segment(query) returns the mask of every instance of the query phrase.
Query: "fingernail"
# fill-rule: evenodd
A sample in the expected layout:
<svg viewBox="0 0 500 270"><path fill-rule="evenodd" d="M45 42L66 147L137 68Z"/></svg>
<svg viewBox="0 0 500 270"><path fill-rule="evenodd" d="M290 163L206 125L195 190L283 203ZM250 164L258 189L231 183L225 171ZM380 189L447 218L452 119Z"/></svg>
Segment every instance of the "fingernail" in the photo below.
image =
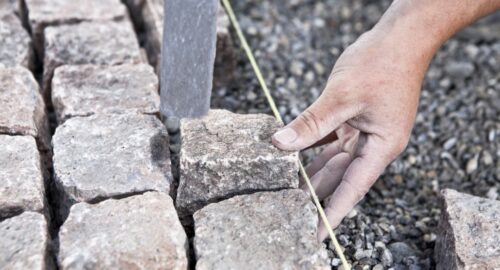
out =
<svg viewBox="0 0 500 270"><path fill-rule="evenodd" d="M285 145L293 143L297 138L297 133L291 128L285 128L280 130L273 135L273 138L280 143Z"/></svg>

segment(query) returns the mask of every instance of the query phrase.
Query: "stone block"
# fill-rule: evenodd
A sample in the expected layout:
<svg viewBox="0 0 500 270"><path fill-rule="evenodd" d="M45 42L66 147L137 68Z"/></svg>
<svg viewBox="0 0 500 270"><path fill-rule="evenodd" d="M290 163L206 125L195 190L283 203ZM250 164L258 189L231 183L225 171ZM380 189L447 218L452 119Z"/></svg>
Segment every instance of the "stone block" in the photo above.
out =
<svg viewBox="0 0 500 270"><path fill-rule="evenodd" d="M34 138L29 136L18 136L0 135L0 219L11 216L26 211L44 212L45 204L44 194L45 196L44 181L41 166L41 161Z"/></svg>
<svg viewBox="0 0 500 270"><path fill-rule="evenodd" d="M134 6L142 10L142 17L144 21L144 26L146 33L146 46L149 56L150 63L157 68L157 72L160 67L161 47L163 38L163 24L164 10L163 8L164 0L126 0ZM229 19L224 9L220 5L217 20L217 35L216 54L214 72L215 76L214 81L215 85L220 81L232 77L233 69L236 63L233 44L229 32Z"/></svg>
<svg viewBox="0 0 500 270"><path fill-rule="evenodd" d="M194 246L197 260L196 269L201 270L209 269L213 270L222 269L331 269L328 263L326 250L318 243L316 234L318 221L317 212L309 197L305 192L295 189L289 189L276 192L261 192L250 195L241 195L221 202L208 205L194 214L195 228Z"/></svg>
<svg viewBox="0 0 500 270"><path fill-rule="evenodd" d="M45 40L44 68L43 81L44 81L43 94L44 98L50 98L50 83L55 69L62 65L81 65L83 64L106 65L134 64L143 62L143 60L137 39L131 23L127 21L118 22L112 21L104 22L83 22L78 24L47 27L44 32Z"/></svg>
<svg viewBox="0 0 500 270"><path fill-rule="evenodd" d="M92 116L71 118L58 127L53 138L54 154L53 160L54 166L55 182L59 195L60 218L64 219L71 205L78 202L86 202L95 203L107 198L116 198L153 190L169 193L171 178L167 132L162 124L155 116L136 114L97 114Z"/></svg>
<svg viewBox="0 0 500 270"><path fill-rule="evenodd" d="M21 269L43 270L48 269L48 247L49 239L47 223L43 215L32 212L26 212L22 214L0 222L0 269L8 270Z"/></svg>
<svg viewBox="0 0 500 270"><path fill-rule="evenodd" d="M11 67L19 65L23 66L29 69L33 67L34 56L31 39L28 33L23 27L19 18L12 13L2 15L0 12L0 65Z"/></svg>
<svg viewBox="0 0 500 270"><path fill-rule="evenodd" d="M33 136L37 140L40 150L45 151L50 151L50 137L46 112L44 103L39 91L39 87L32 74L26 69L22 67L14 67L12 68L0 67L0 133L12 135L28 135Z"/></svg>
<svg viewBox="0 0 500 270"><path fill-rule="evenodd" d="M180 153L180 177L176 204L182 215L189 215L209 203L235 195L258 191L275 190L286 188L296 188L298 184L298 153L278 150L271 142L271 136L281 127L280 123L271 116L263 114L236 114L223 110L211 110L207 116L199 119L182 119L181 124L182 147Z"/></svg>
<svg viewBox="0 0 500 270"><path fill-rule="evenodd" d="M80 203L73 206L69 216L59 231L60 249L58 260L60 269L163 269L186 270L188 265L186 251L188 244L186 234L178 219L172 200L166 193L149 192L144 194L117 200L109 200L93 205L85 203Z"/></svg>
<svg viewBox="0 0 500 270"><path fill-rule="evenodd" d="M442 192L442 198L441 217L438 228L438 238L436 242L435 255L437 265L437 269L500 269L500 201L482 198L447 189Z"/></svg>
<svg viewBox="0 0 500 270"><path fill-rule="evenodd" d="M123 20L128 19L128 12L126 7L118 0L30 0L24 0L26 10L23 10L23 16L27 23L30 27L32 32L35 47L40 56L43 56L43 33L45 28L49 26L54 26L68 24L73 24L85 21L94 21Z"/></svg>
<svg viewBox="0 0 500 270"><path fill-rule="evenodd" d="M158 92L158 80L152 67L146 64L131 65L126 63L125 65L113 66L79 65L75 66L64 65L56 69L54 75L52 82L52 102L57 116L58 122L62 123L67 119L76 116L87 116L99 113L132 113L159 114L160 99Z"/></svg>

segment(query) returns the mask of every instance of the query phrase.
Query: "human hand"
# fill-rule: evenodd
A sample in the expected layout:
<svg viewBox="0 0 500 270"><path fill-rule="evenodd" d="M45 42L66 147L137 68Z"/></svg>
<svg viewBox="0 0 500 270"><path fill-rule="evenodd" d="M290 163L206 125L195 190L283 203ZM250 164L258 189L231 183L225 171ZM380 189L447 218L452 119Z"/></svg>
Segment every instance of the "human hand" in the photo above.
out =
<svg viewBox="0 0 500 270"><path fill-rule="evenodd" d="M301 150L327 138L333 140L316 159L306 169L320 201L333 194L325 211L332 226L336 228L342 219L364 196L388 164L404 150L409 138L417 110L421 83L428 62L407 52L408 48L399 48L397 41L387 40L377 32L368 32L363 35L342 54L336 63L322 95L319 99L288 125L273 136L273 143L278 147L285 150ZM318 231L318 237L320 241L327 237L326 228L321 224Z"/></svg>

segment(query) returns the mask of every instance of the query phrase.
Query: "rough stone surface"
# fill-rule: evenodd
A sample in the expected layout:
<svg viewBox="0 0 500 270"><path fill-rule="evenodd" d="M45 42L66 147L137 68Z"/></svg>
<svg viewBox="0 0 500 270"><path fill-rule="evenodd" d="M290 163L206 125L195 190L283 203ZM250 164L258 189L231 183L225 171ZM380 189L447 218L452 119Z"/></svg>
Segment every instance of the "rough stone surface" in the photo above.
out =
<svg viewBox="0 0 500 270"><path fill-rule="evenodd" d="M71 118L58 127L53 138L54 152L54 166L56 186L60 193L61 213L62 219L67 213L68 207L77 202L96 202L106 198L123 196L153 190L168 192L172 180L170 169L167 132L161 122L154 116L135 114L97 114L92 116Z"/></svg>
<svg viewBox="0 0 500 270"><path fill-rule="evenodd" d="M84 22L74 25L66 25L47 27L44 32L45 38L44 71L43 79L44 83L44 98L50 98L50 84L55 68L64 64L73 65L91 64L100 65L112 65L141 63L143 60L136 36L130 22L126 21L120 22L109 21L105 22Z"/></svg>
<svg viewBox="0 0 500 270"><path fill-rule="evenodd" d="M195 235L194 244L197 261L196 270L213 269L329 269L326 252L317 241L316 234L318 219L316 209L305 192L294 189L289 189L277 192L261 192L250 195L242 195L217 203L209 205L194 214L195 226Z"/></svg>
<svg viewBox="0 0 500 270"><path fill-rule="evenodd" d="M206 117L199 119L183 119L181 123L182 147L180 153L180 178L177 196L177 206L183 215L192 213L210 202L216 201L234 195L258 191L298 187L298 153L282 151L274 147L271 142L271 136L280 128L280 124L272 116L261 114L241 115L222 110L212 110Z"/></svg>
<svg viewBox="0 0 500 270"><path fill-rule="evenodd" d="M21 65L31 69L33 65L34 54L33 53L32 44L30 36L22 26L20 19L12 13L8 13L3 15L0 11L0 65L11 66Z"/></svg>
<svg viewBox="0 0 500 270"><path fill-rule="evenodd" d="M47 269L47 251L49 239L47 228L47 224L44 216L38 213L26 212L22 214L0 222L0 269L8 270L27 269L40 270Z"/></svg>
<svg viewBox="0 0 500 270"><path fill-rule="evenodd" d="M16 67L10 68L0 67L0 133L12 135L30 135L36 138L39 143L40 150L46 150L50 149L50 137L44 102L39 92L39 87L32 74L26 69L22 67Z"/></svg>
<svg viewBox="0 0 500 270"><path fill-rule="evenodd" d="M442 206L441 219L438 228L439 232L435 250L437 269L500 269L500 201L486 199L465 194L449 189L442 191Z"/></svg>
<svg viewBox="0 0 500 270"><path fill-rule="evenodd" d="M188 245L186 234L178 219L172 200L166 193L149 192L144 194L119 200L109 200L93 205L82 203L72 206L70 215L59 231L60 249L58 259L60 269L162 269L183 270L187 269L187 262L186 249Z"/></svg>
<svg viewBox="0 0 500 270"><path fill-rule="evenodd" d="M56 69L52 82L52 100L57 116L59 122L64 122L65 120L74 116L87 116L98 113L135 113L158 114L160 99L158 93L158 80L151 66L144 64L135 65L125 64L127 65L111 66L106 67L93 65L69 66L65 65Z"/></svg>
<svg viewBox="0 0 500 270"><path fill-rule="evenodd" d="M146 47L149 55L150 61L156 68L160 68L160 59L163 31L163 24L164 12L163 8L164 0L126 0L127 4L134 10L141 10L144 26L146 33ZM227 80L233 71L232 68L235 63L234 47L229 32L229 18L224 10L220 5L218 12L216 33L217 33L216 51L214 73L214 83L216 84L220 81Z"/></svg>
<svg viewBox="0 0 500 270"><path fill-rule="evenodd" d="M6 217L14 215L23 211L33 211L42 212L45 206L44 199L44 182L42 174L40 158L34 138L29 136L16 136L0 135L0 219Z"/></svg>
<svg viewBox="0 0 500 270"><path fill-rule="evenodd" d="M38 52L43 56L43 33L45 28L49 26L68 24L72 24L84 21L95 21L118 20L128 19L128 15L127 8L118 0L73 0L69 1L65 0L25 0L27 10L24 11L24 16L32 30L35 47Z"/></svg>

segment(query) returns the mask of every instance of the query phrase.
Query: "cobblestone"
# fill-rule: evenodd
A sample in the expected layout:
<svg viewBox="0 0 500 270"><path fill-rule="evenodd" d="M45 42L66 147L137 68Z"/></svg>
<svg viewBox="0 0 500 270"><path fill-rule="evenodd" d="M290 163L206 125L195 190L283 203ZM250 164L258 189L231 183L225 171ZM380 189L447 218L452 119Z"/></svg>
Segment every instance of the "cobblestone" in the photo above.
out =
<svg viewBox="0 0 500 270"><path fill-rule="evenodd" d="M62 123L67 119L76 116L87 116L98 113L134 113L159 114L160 99L158 93L158 80L151 66L144 64L135 65L125 64L127 65L111 66L106 67L93 65L69 66L62 66L56 69L52 82L52 101L58 118L58 122Z"/></svg>
<svg viewBox="0 0 500 270"><path fill-rule="evenodd" d="M128 13L126 7L118 0L73 0L69 1L65 0L24 0L26 7L24 15L32 31L35 47L41 57L43 54L43 32L46 27L67 24L74 24L80 22L89 21L123 20L128 18Z"/></svg>
<svg viewBox="0 0 500 270"><path fill-rule="evenodd" d="M41 161L34 138L29 136L16 136L0 135L0 219L14 215L23 211L30 211L45 212L45 198L44 181L41 168Z"/></svg>
<svg viewBox="0 0 500 270"><path fill-rule="evenodd" d="M435 252L437 264L437 269L500 269L500 248L498 244L500 241L500 202L495 200L486 199L458 192L453 190L447 189L442 192L442 202L443 206L442 210L440 223L438 228L439 232Z"/></svg>
<svg viewBox="0 0 500 270"><path fill-rule="evenodd" d="M109 200L93 205L82 203L74 205L68 218L61 228L59 235L60 243L60 251L58 259L60 269L171 269L176 270L187 269L186 249L188 245L186 235L179 221L171 198L167 194L152 192L119 200Z"/></svg>
<svg viewBox="0 0 500 270"><path fill-rule="evenodd" d="M43 215L31 212L26 212L22 214L0 222L0 269L8 270L23 269L43 270L49 268L47 254L49 239L46 220Z"/></svg>
<svg viewBox="0 0 500 270"><path fill-rule="evenodd" d="M108 21L106 22L84 22L73 25L67 25L48 27L45 30L45 40L44 73L43 78L44 84L43 91L43 95L46 99L50 97L50 84L55 68L64 64L75 65L89 64L102 65L107 65L132 64L145 62L141 55L140 48L131 24L127 21L121 22L116 22Z"/></svg>
<svg viewBox="0 0 500 270"><path fill-rule="evenodd" d="M78 202L97 202L106 198L126 196L132 194L153 190L168 192L172 181L170 166L168 146L168 135L162 123L153 116L136 114L97 114L92 116L71 118L58 127L53 138L54 152L54 166L56 186L59 192L60 218L64 219L71 205Z"/></svg>
<svg viewBox="0 0 500 270"><path fill-rule="evenodd" d="M32 74L26 69L22 67L14 67L12 68L0 67L0 133L12 135L29 135L34 137L38 140L40 150L44 151L50 149L50 137L46 115L45 106L39 92L39 87Z"/></svg>
<svg viewBox="0 0 500 270"><path fill-rule="evenodd" d="M298 153L282 151L274 147L271 142L271 135L279 129L280 125L272 116L262 114L242 115L222 110L211 110L206 117L199 119L182 119L181 124L182 147L180 153L180 177L176 203L182 215L188 215L199 209L208 203L226 198L234 195L257 191L298 187Z"/></svg>
<svg viewBox="0 0 500 270"><path fill-rule="evenodd" d="M250 195L237 196L227 200L209 205L194 214L195 226L195 235L194 244L197 260L196 270L215 269L329 269L326 252L317 241L316 234L318 218L316 210L306 193L300 190L284 190L277 192L261 192Z"/></svg>
<svg viewBox="0 0 500 270"><path fill-rule="evenodd" d="M34 56L31 39L27 32L22 26L20 19L13 13L7 13L3 15L0 11L0 65L8 66L10 67L20 65L24 66L30 69L33 67Z"/></svg>

